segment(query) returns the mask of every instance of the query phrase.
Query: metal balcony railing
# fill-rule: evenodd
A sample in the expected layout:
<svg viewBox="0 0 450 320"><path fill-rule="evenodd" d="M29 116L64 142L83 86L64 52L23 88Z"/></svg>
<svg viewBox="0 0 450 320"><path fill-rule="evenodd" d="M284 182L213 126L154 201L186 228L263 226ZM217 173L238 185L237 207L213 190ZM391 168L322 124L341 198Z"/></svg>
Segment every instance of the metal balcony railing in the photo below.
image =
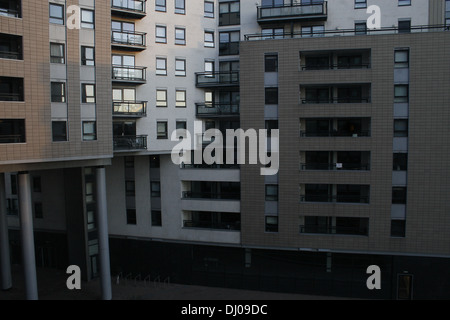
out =
<svg viewBox="0 0 450 320"><path fill-rule="evenodd" d="M302 163L300 166L300 170L305 171L331 171L335 170L342 171L370 171L370 164L354 163L330 163L332 164L324 163Z"/></svg>
<svg viewBox="0 0 450 320"><path fill-rule="evenodd" d="M219 193L205 192L198 192L187 191L183 192L183 199L201 199L222 200L240 200L240 193L231 193L223 192Z"/></svg>
<svg viewBox="0 0 450 320"><path fill-rule="evenodd" d="M6 59L23 60L23 56L21 52L11 51L0 51L0 58Z"/></svg>
<svg viewBox="0 0 450 320"><path fill-rule="evenodd" d="M25 143L25 135L0 135L0 144L19 143Z"/></svg>
<svg viewBox="0 0 450 320"><path fill-rule="evenodd" d="M145 49L146 45L146 33L142 32L116 30L112 30L111 39L112 44L114 45L127 46L141 50Z"/></svg>
<svg viewBox="0 0 450 320"><path fill-rule="evenodd" d="M146 13L146 0L112 0L111 6L112 10L118 9L119 10L124 10L144 14Z"/></svg>
<svg viewBox="0 0 450 320"><path fill-rule="evenodd" d="M274 21L279 20L304 20L308 19L313 20L327 20L327 1L313 1L316 3L308 4L289 4L285 5L265 6L259 6L257 9L257 18L258 22Z"/></svg>
<svg viewBox="0 0 450 320"><path fill-rule="evenodd" d="M197 117L217 117L236 116L240 116L240 108L239 104L210 104L205 103L201 104L196 104L196 113Z"/></svg>
<svg viewBox="0 0 450 320"><path fill-rule="evenodd" d="M365 98L364 98L342 97L344 98L336 98L324 99L318 98L302 99L302 104L334 104L355 103L371 103L371 97Z"/></svg>
<svg viewBox="0 0 450 320"><path fill-rule="evenodd" d="M147 138L146 134L141 136L115 136L113 137L114 145L114 151L132 151L147 150Z"/></svg>
<svg viewBox="0 0 450 320"><path fill-rule="evenodd" d="M368 236L368 231L369 233L368 227L363 226L361 227L353 227L331 226L305 225L300 225L299 230L300 228L300 233L309 234L313 234L336 235L347 235L364 236Z"/></svg>
<svg viewBox="0 0 450 320"><path fill-rule="evenodd" d="M240 165L236 164L214 164L210 165L206 164L185 164L183 163L181 167L183 169L239 169L240 167Z"/></svg>
<svg viewBox="0 0 450 320"><path fill-rule="evenodd" d="M351 131L339 130L335 130L331 131L300 131L300 136L303 137L370 137L372 133L368 130Z"/></svg>
<svg viewBox="0 0 450 320"><path fill-rule="evenodd" d="M209 87L230 86L239 86L239 71L232 71L230 72L208 72L196 73L196 87Z"/></svg>
<svg viewBox="0 0 450 320"><path fill-rule="evenodd" d="M146 67L126 66L112 66L112 79L118 81L142 82L146 82Z"/></svg>
<svg viewBox="0 0 450 320"><path fill-rule="evenodd" d="M300 202L305 202L328 203L338 203L359 204L370 204L370 197L361 195L340 195L334 196L326 195L320 195L314 194L316 195L302 195L300 198Z"/></svg>
<svg viewBox="0 0 450 320"><path fill-rule="evenodd" d="M22 94L14 93L1 93L0 91L0 101L8 101L17 102L24 101L23 95Z"/></svg>
<svg viewBox="0 0 450 320"><path fill-rule="evenodd" d="M241 229L240 222L230 222L210 221L188 220L184 220L183 223L184 228L197 228L201 229L222 230L229 230L238 231Z"/></svg>
<svg viewBox="0 0 450 320"><path fill-rule="evenodd" d="M0 16L12 17L17 18L21 18L21 14L20 10L11 8L8 8L0 7Z"/></svg>
<svg viewBox="0 0 450 320"><path fill-rule="evenodd" d="M315 70L338 70L359 69L369 69L371 68L371 64L367 63L368 64L338 64L318 65L303 65L301 66L302 70L306 71Z"/></svg>
<svg viewBox="0 0 450 320"><path fill-rule="evenodd" d="M244 36L245 41L257 41L275 39L284 39L301 38L315 36L324 37L347 36L358 36L358 31L354 29L343 29L341 30L331 30L321 31L316 33L312 35L299 32L290 32L278 33L275 35L269 35L261 33L259 34L249 34ZM425 32L450 31L450 26L444 25L423 25L421 26L412 26L408 31L410 32L406 33L397 27L392 27L369 30L363 35L365 36L395 34L423 33Z"/></svg>
<svg viewBox="0 0 450 320"><path fill-rule="evenodd" d="M113 104L113 115L120 116L130 116L145 117L147 114L147 102L141 101L143 102L135 101L114 101Z"/></svg>

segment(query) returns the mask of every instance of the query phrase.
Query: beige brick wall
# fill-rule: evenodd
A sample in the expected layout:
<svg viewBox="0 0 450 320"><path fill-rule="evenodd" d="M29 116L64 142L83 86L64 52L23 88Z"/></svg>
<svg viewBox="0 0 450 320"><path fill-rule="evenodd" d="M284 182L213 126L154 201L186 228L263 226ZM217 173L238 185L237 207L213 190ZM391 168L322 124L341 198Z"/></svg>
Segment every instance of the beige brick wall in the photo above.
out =
<svg viewBox="0 0 450 320"><path fill-rule="evenodd" d="M76 160L102 158L112 158L112 146L111 67L110 26L110 1L96 1L95 11L96 15L95 38L96 43L97 135L97 141L82 143L80 109L81 94L80 89L80 55L79 30L67 30L67 50L66 65L67 69L68 127L69 141L62 143L52 143L50 92L50 51L49 28L49 9L47 3L43 4L42 0L27 0L22 7L22 19L6 17L0 17L0 32L19 35L23 36L24 61L15 61L0 59L0 74L4 76L24 77L25 102L0 102L0 118L10 119L15 118L25 119L26 129L26 144L0 144L0 171L2 165L61 160ZM78 0L69 0L66 5L78 5Z"/></svg>
<svg viewBox="0 0 450 320"><path fill-rule="evenodd" d="M449 94L450 78L447 71L450 67L448 56L450 32L435 32L427 34L388 35L258 41L245 42L241 46L241 124L243 128L264 128L264 53L277 52L279 56L279 116L280 138L279 209L279 234L264 233L264 179L259 174L259 167L242 166L242 243L248 245L293 248L305 248L371 252L397 252L442 255L450 255L450 204L448 195L450 170L446 163L449 156ZM408 194L406 229L406 239L390 238L392 180L393 134L394 50L399 47L410 47L410 114ZM329 84L342 83L372 83L372 104L351 105L309 106L299 104L299 85L315 83ZM300 152L310 150L333 151L371 151L371 172L299 172ZM299 138L299 118L322 117L336 118L349 117L371 117L372 137L355 139L337 138ZM372 49L372 69L366 70L300 71L299 52L309 50ZM319 204L300 203L299 185L305 183L346 184L370 184L371 205ZM370 218L370 237L303 235L299 233L299 217L304 215Z"/></svg>

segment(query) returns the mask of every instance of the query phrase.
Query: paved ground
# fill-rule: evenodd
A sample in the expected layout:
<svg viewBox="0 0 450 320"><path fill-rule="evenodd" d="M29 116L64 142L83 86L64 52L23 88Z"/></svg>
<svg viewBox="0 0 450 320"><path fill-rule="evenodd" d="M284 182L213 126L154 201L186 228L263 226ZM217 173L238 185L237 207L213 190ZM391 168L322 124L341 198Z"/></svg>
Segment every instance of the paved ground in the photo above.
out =
<svg viewBox="0 0 450 320"><path fill-rule="evenodd" d="M172 284L159 284L129 281L128 283L122 281L118 284L113 281L113 300L330 300L341 299L339 298L301 295L241 290ZM50 269L38 269L38 277L39 299L44 300L99 300L101 297L100 281L98 279L90 282L81 282L82 289L71 291L66 288L66 281L68 276L63 271ZM13 270L13 289L6 291L0 291L0 300L25 300L23 273L20 267L14 265Z"/></svg>

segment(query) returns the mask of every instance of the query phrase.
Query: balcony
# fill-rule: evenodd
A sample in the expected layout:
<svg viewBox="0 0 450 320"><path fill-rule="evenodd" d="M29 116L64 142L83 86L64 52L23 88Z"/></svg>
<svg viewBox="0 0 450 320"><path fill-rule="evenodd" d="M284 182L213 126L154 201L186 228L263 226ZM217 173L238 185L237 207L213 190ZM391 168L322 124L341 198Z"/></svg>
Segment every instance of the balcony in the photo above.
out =
<svg viewBox="0 0 450 320"><path fill-rule="evenodd" d="M314 1L317 3L309 4L290 4L277 6L261 6L257 8L257 19L258 23L262 24L267 23L272 23L282 21L284 22L289 21L327 21L327 1Z"/></svg>
<svg viewBox="0 0 450 320"><path fill-rule="evenodd" d="M210 88L231 87L238 87L240 82L239 79L239 71L234 71L230 72L210 72L196 73L196 88Z"/></svg>
<svg viewBox="0 0 450 320"><path fill-rule="evenodd" d="M230 118L239 117L240 113L240 108L239 104L196 104L196 114L198 118Z"/></svg>
<svg viewBox="0 0 450 320"><path fill-rule="evenodd" d="M240 49L240 42L238 41L234 42L228 42L220 43L219 46L219 56L235 55L239 55Z"/></svg>
<svg viewBox="0 0 450 320"><path fill-rule="evenodd" d="M136 151L147 150L147 136L141 135L143 136L114 136L113 140L114 142L114 151L118 152L123 151L128 151L128 152L132 151Z"/></svg>
<svg viewBox="0 0 450 320"><path fill-rule="evenodd" d="M0 59L6 59L23 60L22 45L23 39L22 41L22 36L18 36L14 35L0 33Z"/></svg>
<svg viewBox="0 0 450 320"><path fill-rule="evenodd" d="M340 226L333 226L311 225L300 225L300 234L310 234L333 235L337 235L360 236L368 236L368 225L364 225L352 227Z"/></svg>
<svg viewBox="0 0 450 320"><path fill-rule="evenodd" d="M111 13L114 15L126 18L140 19L146 16L146 0L112 0L111 7Z"/></svg>
<svg viewBox="0 0 450 320"><path fill-rule="evenodd" d="M112 79L114 82L125 83L142 84L146 83L146 67L126 66L112 66Z"/></svg>
<svg viewBox="0 0 450 320"><path fill-rule="evenodd" d="M209 165L205 163L199 164L185 164L183 163L181 167L183 169L225 169L236 170L240 169L240 165L238 164L215 164Z"/></svg>
<svg viewBox="0 0 450 320"><path fill-rule="evenodd" d="M222 192L219 193L215 192L202 192L184 191L183 194L183 199L194 199L215 200L240 200L240 193Z"/></svg>
<svg viewBox="0 0 450 320"><path fill-rule="evenodd" d="M315 130L313 131L300 131L300 136L303 137L313 138L320 137L350 137L354 138L363 137L371 137L371 131L367 130L360 130L350 131L346 130L326 131Z"/></svg>
<svg viewBox="0 0 450 320"><path fill-rule="evenodd" d="M147 115L147 102L145 101L140 101L142 102L136 101L114 101L113 104L113 116L118 117L146 117Z"/></svg>
<svg viewBox="0 0 450 320"><path fill-rule="evenodd" d="M301 195L300 202L324 203L331 203L354 204L370 204L370 197L363 195L339 195L333 196L326 194L313 194L311 195Z"/></svg>
<svg viewBox="0 0 450 320"><path fill-rule="evenodd" d="M22 17L21 12L21 1L19 0L11 0L7 1L0 1L0 17L3 16L16 18L20 18Z"/></svg>
<svg viewBox="0 0 450 320"><path fill-rule="evenodd" d="M330 164L326 163L302 163L300 166L300 170L305 171L370 171L370 164L347 163L334 163Z"/></svg>
<svg viewBox="0 0 450 320"><path fill-rule="evenodd" d="M202 229L219 230L240 231L241 227L240 217L240 213L214 212L207 212L204 211L200 212L187 212L183 213L183 228L195 228Z"/></svg>
<svg viewBox="0 0 450 320"><path fill-rule="evenodd" d="M111 40L112 48L117 50L138 51L142 51L146 49L146 33L140 32L132 31L112 30Z"/></svg>

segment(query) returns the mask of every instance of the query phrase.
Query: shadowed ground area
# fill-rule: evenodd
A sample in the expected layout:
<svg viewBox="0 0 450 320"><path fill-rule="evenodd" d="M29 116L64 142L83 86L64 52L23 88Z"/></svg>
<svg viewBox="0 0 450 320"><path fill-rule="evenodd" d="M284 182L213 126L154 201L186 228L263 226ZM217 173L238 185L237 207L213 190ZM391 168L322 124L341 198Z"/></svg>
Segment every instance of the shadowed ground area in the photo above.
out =
<svg viewBox="0 0 450 320"><path fill-rule="evenodd" d="M254 291L196 286L172 284L152 283L131 280L127 281L122 280L118 284L115 279L112 284L113 300L330 300L345 299L332 297L314 296ZM62 271L53 269L39 268L37 270L39 294L39 300L101 300L101 290L99 278L89 282L82 282L81 286L81 290L68 290L66 286L67 275ZM12 272L13 282L13 289L6 291L0 291L0 300L25 300L24 279L21 266L13 266Z"/></svg>

